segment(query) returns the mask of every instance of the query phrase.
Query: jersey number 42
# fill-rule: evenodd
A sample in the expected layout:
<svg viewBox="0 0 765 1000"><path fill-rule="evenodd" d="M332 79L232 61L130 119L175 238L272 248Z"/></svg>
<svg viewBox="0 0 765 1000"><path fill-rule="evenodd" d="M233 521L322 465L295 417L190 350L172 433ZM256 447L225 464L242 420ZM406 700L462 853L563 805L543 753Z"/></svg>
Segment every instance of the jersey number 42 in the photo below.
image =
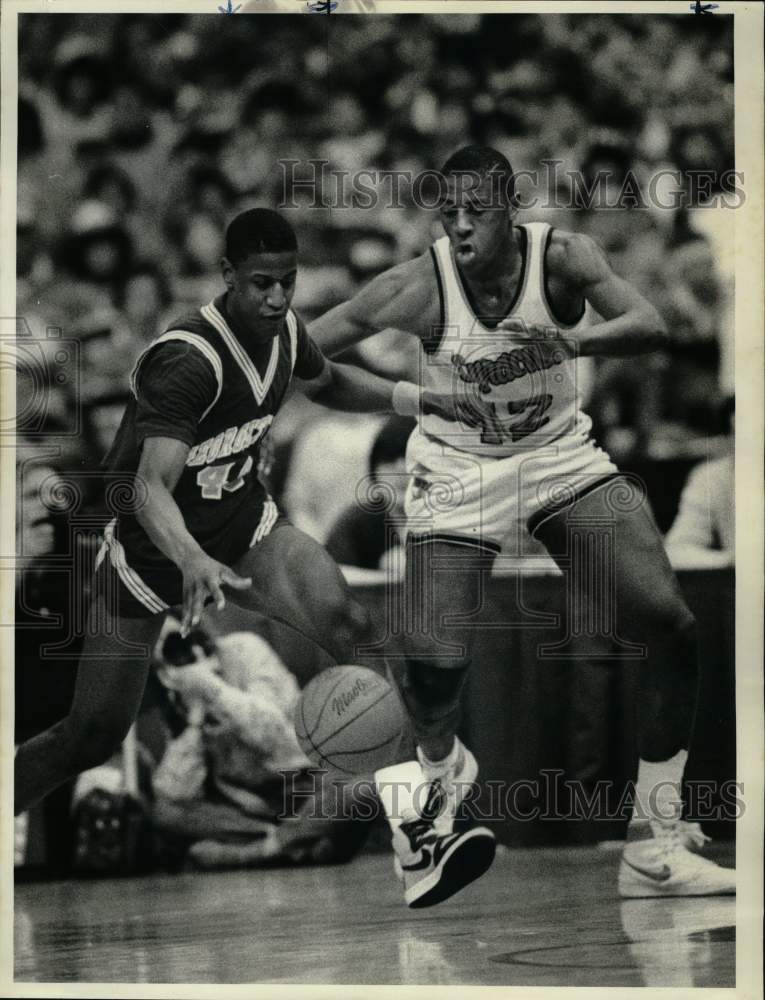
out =
<svg viewBox="0 0 765 1000"><path fill-rule="evenodd" d="M470 427L480 428L481 441L485 444L500 445L509 439L516 442L538 430L549 422L549 416L544 415L553 402L552 394L544 394L530 401L520 402L509 402L505 404L509 417L522 416L521 420L509 420L501 416L495 403L483 400L476 396L459 402L457 406L457 417Z"/></svg>

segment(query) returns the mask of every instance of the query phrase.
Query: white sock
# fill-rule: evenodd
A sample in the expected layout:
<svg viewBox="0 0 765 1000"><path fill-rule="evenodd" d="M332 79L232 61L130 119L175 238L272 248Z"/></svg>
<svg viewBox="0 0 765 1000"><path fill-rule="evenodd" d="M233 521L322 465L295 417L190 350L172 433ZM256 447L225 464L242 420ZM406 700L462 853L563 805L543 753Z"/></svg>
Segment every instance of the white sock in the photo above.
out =
<svg viewBox="0 0 765 1000"><path fill-rule="evenodd" d="M429 759L420 746L418 746L416 751L418 759L422 767L423 771L427 777L437 777L447 772L456 762L458 758L461 746L460 741L455 737L453 743L452 748L445 758L436 761Z"/></svg>
<svg viewBox="0 0 765 1000"><path fill-rule="evenodd" d="M638 777L631 821L658 819L670 820L678 815L681 798L681 783L688 755L687 750L681 749L670 760L658 762L639 761Z"/></svg>
<svg viewBox="0 0 765 1000"><path fill-rule="evenodd" d="M379 770L374 773L375 786L390 825L393 830L398 828L403 820L417 813L417 804L422 805L424 781L423 771L419 761L415 760L396 764Z"/></svg>

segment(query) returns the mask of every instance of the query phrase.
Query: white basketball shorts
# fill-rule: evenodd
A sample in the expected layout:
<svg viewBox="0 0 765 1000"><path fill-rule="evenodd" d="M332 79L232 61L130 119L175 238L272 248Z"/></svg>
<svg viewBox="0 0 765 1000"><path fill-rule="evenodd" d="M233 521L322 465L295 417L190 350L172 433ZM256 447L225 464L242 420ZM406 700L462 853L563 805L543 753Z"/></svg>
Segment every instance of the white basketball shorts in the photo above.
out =
<svg viewBox="0 0 765 1000"><path fill-rule="evenodd" d="M409 475L405 505L408 534L412 540L429 537L458 544L471 544L490 551L520 556L526 554L524 542L543 521L598 485L619 473L607 454L589 438L590 420L584 416L576 431L545 447L522 452L506 457L488 457L461 451L416 429L409 440L407 450L407 471Z"/></svg>

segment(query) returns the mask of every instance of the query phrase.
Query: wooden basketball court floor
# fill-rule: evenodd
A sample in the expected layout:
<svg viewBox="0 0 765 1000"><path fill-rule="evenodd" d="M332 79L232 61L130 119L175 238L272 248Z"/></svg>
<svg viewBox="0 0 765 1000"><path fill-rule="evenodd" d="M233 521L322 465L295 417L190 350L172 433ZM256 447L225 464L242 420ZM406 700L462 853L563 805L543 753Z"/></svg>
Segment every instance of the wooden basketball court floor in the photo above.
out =
<svg viewBox="0 0 765 1000"><path fill-rule="evenodd" d="M343 866L153 876L131 879L20 884L16 888L15 927L15 980L40 982L408 984L447 985L722 987L735 986L735 898L729 897L621 901L616 894L617 853L590 848L500 850L494 866L483 878L441 906L413 912L404 906L389 854L364 854ZM732 845L722 862L734 863Z"/></svg>

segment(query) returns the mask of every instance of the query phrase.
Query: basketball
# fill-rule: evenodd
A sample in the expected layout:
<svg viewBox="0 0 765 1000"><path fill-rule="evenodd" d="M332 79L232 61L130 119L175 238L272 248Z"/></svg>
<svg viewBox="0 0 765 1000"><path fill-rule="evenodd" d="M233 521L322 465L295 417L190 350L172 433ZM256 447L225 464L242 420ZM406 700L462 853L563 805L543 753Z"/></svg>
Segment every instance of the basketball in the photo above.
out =
<svg viewBox="0 0 765 1000"><path fill-rule="evenodd" d="M295 728L298 741L305 754L316 766L349 774L369 773L392 763L404 726L404 711L398 694L385 678L368 668L348 665L329 668L312 679L304 689L295 709Z"/></svg>

